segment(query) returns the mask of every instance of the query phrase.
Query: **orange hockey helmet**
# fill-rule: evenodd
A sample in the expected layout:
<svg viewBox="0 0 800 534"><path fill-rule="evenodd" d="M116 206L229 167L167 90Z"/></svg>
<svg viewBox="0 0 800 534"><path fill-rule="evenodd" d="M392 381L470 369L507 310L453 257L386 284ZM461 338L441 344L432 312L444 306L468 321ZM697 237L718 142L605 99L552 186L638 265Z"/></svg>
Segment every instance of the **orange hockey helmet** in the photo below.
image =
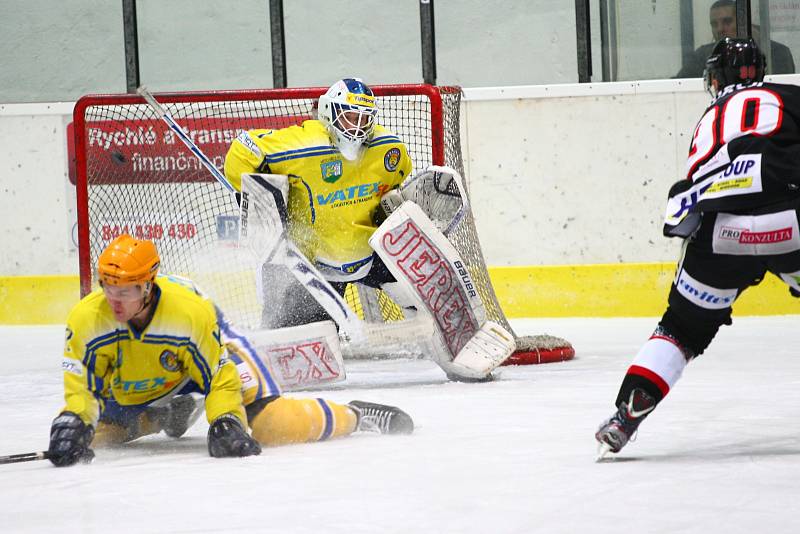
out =
<svg viewBox="0 0 800 534"><path fill-rule="evenodd" d="M144 294L147 295L157 274L160 264L160 259L156 248L153 242L148 240L138 240L126 234L122 234L111 242L101 254L98 260L98 272L101 285L120 286L138 284L143 285Z"/></svg>

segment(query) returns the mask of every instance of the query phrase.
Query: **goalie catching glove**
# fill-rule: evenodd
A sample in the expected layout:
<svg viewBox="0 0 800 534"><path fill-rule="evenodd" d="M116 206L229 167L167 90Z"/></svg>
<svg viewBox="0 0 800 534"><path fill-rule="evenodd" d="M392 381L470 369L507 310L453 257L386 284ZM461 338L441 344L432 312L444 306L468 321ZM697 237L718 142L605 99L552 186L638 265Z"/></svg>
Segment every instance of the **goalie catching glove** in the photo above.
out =
<svg viewBox="0 0 800 534"><path fill-rule="evenodd" d="M463 180L458 172L450 167L438 166L430 166L423 171L408 177L402 184L399 189L392 189L381 197L380 204L373 214L373 221L378 227L406 201L411 201L418 205L440 231L446 236L450 234L460 222L469 208L469 203L463 184Z"/></svg>
<svg viewBox="0 0 800 534"><path fill-rule="evenodd" d="M209 454L213 457L241 457L261 454L261 445L246 432L242 424L236 416L229 414L225 414L214 420L209 429L208 436L208 446Z"/></svg>

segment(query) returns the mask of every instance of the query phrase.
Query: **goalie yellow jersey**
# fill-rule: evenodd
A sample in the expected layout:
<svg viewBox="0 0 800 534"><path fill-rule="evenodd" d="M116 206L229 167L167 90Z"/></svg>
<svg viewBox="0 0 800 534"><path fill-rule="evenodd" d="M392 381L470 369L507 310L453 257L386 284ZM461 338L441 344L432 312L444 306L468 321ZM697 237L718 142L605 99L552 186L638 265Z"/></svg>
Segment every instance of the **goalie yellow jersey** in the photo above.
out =
<svg viewBox="0 0 800 534"><path fill-rule="evenodd" d="M286 175L289 181L289 235L306 256L318 266L327 279L334 281L353 281L364 277L371 266L372 250L367 241L376 229L372 216L383 194L400 184L411 173L412 163L405 146L399 138L379 125L375 126L373 137L365 144L358 161L346 160L333 145L323 124L316 120L309 120L300 125L277 130L253 130L241 133L231 146L225 158L225 175L237 190L241 190L241 174L246 173L264 173Z"/></svg>
<svg viewBox="0 0 800 534"><path fill-rule="evenodd" d="M241 384L235 364L226 358L214 304L195 290L191 282L172 277L159 276L154 287L155 311L149 324L140 332L125 324L117 322L102 290L98 289L85 297L74 307L68 316L63 364L66 411L74 412L86 423L96 425L107 399L111 397L122 406L143 405L174 394L192 381L205 395L205 406L209 422L226 413L231 413L246 422L242 401Z"/></svg>

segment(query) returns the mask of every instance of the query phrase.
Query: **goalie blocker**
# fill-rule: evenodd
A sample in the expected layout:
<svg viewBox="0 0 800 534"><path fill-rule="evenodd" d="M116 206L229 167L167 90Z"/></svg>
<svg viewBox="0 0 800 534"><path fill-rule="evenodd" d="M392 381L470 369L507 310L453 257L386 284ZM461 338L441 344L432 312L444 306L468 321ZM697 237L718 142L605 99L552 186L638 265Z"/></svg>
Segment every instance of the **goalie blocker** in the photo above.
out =
<svg viewBox="0 0 800 534"><path fill-rule="evenodd" d="M503 363L514 351L516 347L513 335L496 322L486 320L485 309L468 272L457 251L437 227L415 202L406 200L390 214L368 241L398 282L385 289L394 300L416 305L418 312L429 314L437 328L427 343L432 358L452 379L479 380L488 378L492 370Z"/></svg>

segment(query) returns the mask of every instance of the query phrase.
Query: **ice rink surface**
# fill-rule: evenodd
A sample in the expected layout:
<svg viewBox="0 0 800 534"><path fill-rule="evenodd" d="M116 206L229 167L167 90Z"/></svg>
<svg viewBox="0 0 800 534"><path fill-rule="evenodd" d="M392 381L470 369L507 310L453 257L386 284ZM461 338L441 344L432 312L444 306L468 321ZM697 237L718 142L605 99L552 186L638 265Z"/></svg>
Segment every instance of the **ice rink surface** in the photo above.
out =
<svg viewBox="0 0 800 534"><path fill-rule="evenodd" d="M411 437L361 434L330 442L265 449L261 456L242 459L213 459L206 454L206 422L197 423L184 438L174 441L161 434L114 449L98 450L94 464L56 470L47 460L0 466L0 532L118 533L137 532L205 533L240 532L321 533L605 533L785 533L800 532L800 317L738 318L732 327L724 327L710 349L687 368L681 381L641 428L638 437L611 462L594 463L596 426L611 414L618 385L633 355L655 327L656 319L603 319L527 320L513 323L518 333L550 333L570 339L577 350L576 360L563 363L501 369L495 382L484 384L450 384L432 362L408 360L348 362L348 380L337 388L306 394L341 402L360 399L398 405L413 415L418 429ZM0 327L4 355L0 363L0 455L46 449L50 422L62 405L60 366L63 330L59 327Z"/></svg>

